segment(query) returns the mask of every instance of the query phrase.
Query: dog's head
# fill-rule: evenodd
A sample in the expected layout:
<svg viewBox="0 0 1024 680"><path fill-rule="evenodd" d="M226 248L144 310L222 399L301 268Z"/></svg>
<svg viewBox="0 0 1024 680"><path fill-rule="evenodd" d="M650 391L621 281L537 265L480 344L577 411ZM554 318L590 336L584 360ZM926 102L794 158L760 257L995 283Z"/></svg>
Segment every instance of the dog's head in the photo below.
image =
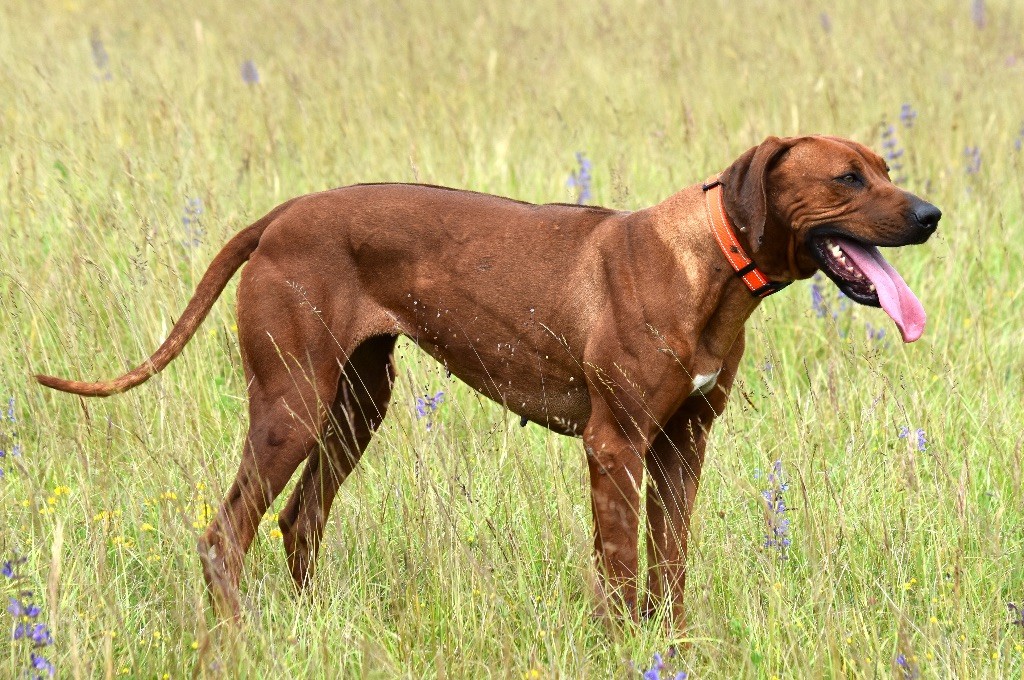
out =
<svg viewBox="0 0 1024 680"><path fill-rule="evenodd" d="M935 231L942 213L936 207L891 183L886 162L865 146L849 140L834 137L814 136L791 138L770 137L741 156L722 175L726 210L735 225L744 233L757 264L773 278L806 278L821 268L849 298L861 304L881 307L893 318L907 343L920 337L925 320L923 307L894 268L881 255L876 247L894 247L924 243Z"/></svg>

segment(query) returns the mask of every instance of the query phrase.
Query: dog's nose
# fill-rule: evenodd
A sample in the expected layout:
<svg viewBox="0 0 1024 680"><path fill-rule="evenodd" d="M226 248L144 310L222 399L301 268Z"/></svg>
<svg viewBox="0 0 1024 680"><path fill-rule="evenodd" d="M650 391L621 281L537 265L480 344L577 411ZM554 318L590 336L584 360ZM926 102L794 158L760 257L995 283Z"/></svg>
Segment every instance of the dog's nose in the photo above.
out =
<svg viewBox="0 0 1024 680"><path fill-rule="evenodd" d="M941 218L942 214L940 210L932 204L922 201L914 210L914 217L923 228L930 232L935 231Z"/></svg>

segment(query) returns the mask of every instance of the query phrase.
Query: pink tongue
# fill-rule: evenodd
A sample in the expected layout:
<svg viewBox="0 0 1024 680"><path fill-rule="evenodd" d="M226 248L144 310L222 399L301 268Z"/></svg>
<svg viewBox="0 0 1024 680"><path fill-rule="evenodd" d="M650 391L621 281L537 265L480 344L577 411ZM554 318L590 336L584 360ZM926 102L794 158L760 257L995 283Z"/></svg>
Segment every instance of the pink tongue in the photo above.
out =
<svg viewBox="0 0 1024 680"><path fill-rule="evenodd" d="M901 331L904 342L913 342L921 336L925 325L926 313L921 303L899 274L882 256L876 247L863 245L846 239L836 238L838 245L853 261L874 285L882 308L893 320Z"/></svg>

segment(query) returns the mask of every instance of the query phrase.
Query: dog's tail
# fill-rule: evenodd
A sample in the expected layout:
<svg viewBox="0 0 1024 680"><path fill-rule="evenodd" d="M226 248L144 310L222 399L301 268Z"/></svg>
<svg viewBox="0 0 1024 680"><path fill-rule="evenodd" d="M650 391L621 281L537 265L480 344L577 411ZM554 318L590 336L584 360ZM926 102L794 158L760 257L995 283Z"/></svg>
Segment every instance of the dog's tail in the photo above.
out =
<svg viewBox="0 0 1024 680"><path fill-rule="evenodd" d="M288 201L237 234L226 244L214 258L181 316L162 345L143 363L131 371L113 380L93 382L74 381L41 374L34 376L38 382L49 388L85 396L106 397L123 392L141 384L166 367L181 351L194 334L233 275L249 258L256 248L264 231L292 201Z"/></svg>

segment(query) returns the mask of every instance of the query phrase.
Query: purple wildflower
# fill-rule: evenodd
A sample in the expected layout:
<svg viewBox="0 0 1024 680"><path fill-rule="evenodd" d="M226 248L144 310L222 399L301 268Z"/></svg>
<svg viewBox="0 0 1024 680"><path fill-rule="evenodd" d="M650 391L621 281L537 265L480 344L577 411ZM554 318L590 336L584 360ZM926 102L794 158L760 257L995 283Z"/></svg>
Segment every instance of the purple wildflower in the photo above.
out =
<svg viewBox="0 0 1024 680"><path fill-rule="evenodd" d="M241 66L241 77L244 83L251 86L259 84L260 80L258 69L252 59L246 59Z"/></svg>
<svg viewBox="0 0 1024 680"><path fill-rule="evenodd" d="M584 204L592 198L592 190L591 192L592 178L591 172L592 166L592 162L585 156L583 152L576 152L576 159L580 169L571 173L567 181L567 187L575 190L577 195L577 204Z"/></svg>
<svg viewBox="0 0 1024 680"><path fill-rule="evenodd" d="M976 27L980 29L984 27L987 23L986 10L986 5L984 0L972 0L971 7L971 18Z"/></svg>
<svg viewBox="0 0 1024 680"><path fill-rule="evenodd" d="M963 154L966 160L966 165L965 170L968 175L976 175L980 172L981 164L981 154L980 149L977 145L973 146L965 147Z"/></svg>
<svg viewBox="0 0 1024 680"><path fill-rule="evenodd" d="M768 508L768 531L765 535L763 548L776 550L779 558L783 560L788 559L788 550L792 544L789 535L790 521L786 515L788 509L786 505L784 495L789 490L789 484L784 475L781 460L777 460L773 465L767 479L769 488L762 491L762 496Z"/></svg>
<svg viewBox="0 0 1024 680"><path fill-rule="evenodd" d="M46 646L53 644L53 639L47 625L42 623L35 623L32 627L28 634L28 636L37 647Z"/></svg>
<svg viewBox="0 0 1024 680"><path fill-rule="evenodd" d="M662 680L662 672L672 673L666 670L666 665L662 657L659 653L654 653L651 667L641 672L641 677L645 680ZM673 680L687 680L688 675L684 670L679 670L672 676ZM669 654L670 659L675 657L674 650L670 649Z"/></svg>
<svg viewBox="0 0 1024 680"><path fill-rule="evenodd" d="M203 212L203 204L201 198L195 197L187 200L181 220L185 234L185 240L181 242L186 249L198 247L205 232L200 226L200 217Z"/></svg>
<svg viewBox="0 0 1024 680"><path fill-rule="evenodd" d="M1020 152L1024 146L1024 125L1023 123L1014 142L1014 147L1017 152Z"/></svg>
<svg viewBox="0 0 1024 680"><path fill-rule="evenodd" d="M90 46L94 64L98 70L103 71L109 66L109 57L99 32L98 28L93 28L90 37Z"/></svg>
<svg viewBox="0 0 1024 680"><path fill-rule="evenodd" d="M37 671L44 672L49 676L53 676L55 671L53 664L43 656L34 652L30 654L30 661L32 670ZM41 674L34 677L38 679L43 677Z"/></svg>
<svg viewBox="0 0 1024 680"><path fill-rule="evenodd" d="M880 342L885 338L886 330L884 327L875 328L869 321L865 325L868 339L873 342Z"/></svg>
<svg viewBox="0 0 1024 680"><path fill-rule="evenodd" d="M660 673L664 668L664 664L661 656L658 652L654 653L651 667L643 672L642 676L644 680L660 680Z"/></svg>
<svg viewBox="0 0 1024 680"><path fill-rule="evenodd" d="M27 557L21 556L4 562L2 568L0 568L0 574L9 579L17 579L19 576L17 572L17 567L27 561Z"/></svg>
<svg viewBox="0 0 1024 680"><path fill-rule="evenodd" d="M901 121L905 128L912 128L918 114L913 108L910 103L902 103L901 110L899 116Z"/></svg>
<svg viewBox="0 0 1024 680"><path fill-rule="evenodd" d="M100 70L104 70L107 66L109 62L109 58L104 45L98 31L94 29L90 38L90 44L93 60L96 67Z"/></svg>
<svg viewBox="0 0 1024 680"><path fill-rule="evenodd" d="M917 428L914 432L916 443L916 448L918 452L924 452L926 449L927 442L925 430L922 428ZM898 438L903 439L910 439L910 428L906 426L901 426L899 431Z"/></svg>
<svg viewBox="0 0 1024 680"><path fill-rule="evenodd" d="M31 640L35 646L39 647L51 645L53 642L52 636L46 624L42 623L37 623L33 624L24 622L18 624L15 628L12 640L16 641L23 638Z"/></svg>
<svg viewBox="0 0 1024 680"><path fill-rule="evenodd" d="M902 161L905 151L900 145L895 126L886 123L881 135L882 141L883 155L889 166L889 171L893 178L892 181L897 184L905 182L907 178L902 173L903 166Z"/></svg>
<svg viewBox="0 0 1024 680"><path fill-rule="evenodd" d="M15 642L23 640L31 644L29 672L24 674L28 677L40 679L54 674L54 668L51 662L35 651L53 644L53 636L45 623L35 621L42 612L41 607L32 601L32 591L21 591L17 597L9 597L8 611L14 619L14 629L10 639ZM4 562L0 573L10 579L19 579L16 567L27 560L24 556Z"/></svg>
<svg viewBox="0 0 1024 680"><path fill-rule="evenodd" d="M829 14L826 12L821 12L819 16L820 25L823 31L826 35L831 34L832 30L832 23Z"/></svg>
<svg viewBox="0 0 1024 680"><path fill-rule="evenodd" d="M108 81L113 78L109 69L109 56L106 50L100 34L99 29L94 27L91 32L90 37L90 46L93 63L100 75L95 76L96 80L104 80Z"/></svg>
<svg viewBox="0 0 1024 680"><path fill-rule="evenodd" d="M11 615L15 617L36 618L41 612L41 608L37 605L31 602L24 602L14 597L8 599L10 603L7 610Z"/></svg>
<svg viewBox="0 0 1024 680"><path fill-rule="evenodd" d="M16 425L15 406L15 401L14 397L10 397L7 405L6 412L0 410L0 462L9 456L15 457L20 456L22 452L22 448L20 444L17 440L17 432L12 428ZM4 468L0 466L0 478L4 477L6 472ZM10 429L4 427L5 423L10 423Z"/></svg>
<svg viewBox="0 0 1024 680"><path fill-rule="evenodd" d="M815 313L818 318L824 318L827 314L827 310L824 303L823 286L824 279L820 273L816 273L812 281L811 292L811 297L812 307Z"/></svg>
<svg viewBox="0 0 1024 680"><path fill-rule="evenodd" d="M439 391L433 396L426 395L422 397L417 397L416 402L416 415L417 419L426 419L426 429L431 430L433 426L432 416L444 399L444 391Z"/></svg>
<svg viewBox="0 0 1024 680"><path fill-rule="evenodd" d="M905 680L916 680L919 676L918 669L909 661L904 653L900 653L896 657L894 661L902 679Z"/></svg>

